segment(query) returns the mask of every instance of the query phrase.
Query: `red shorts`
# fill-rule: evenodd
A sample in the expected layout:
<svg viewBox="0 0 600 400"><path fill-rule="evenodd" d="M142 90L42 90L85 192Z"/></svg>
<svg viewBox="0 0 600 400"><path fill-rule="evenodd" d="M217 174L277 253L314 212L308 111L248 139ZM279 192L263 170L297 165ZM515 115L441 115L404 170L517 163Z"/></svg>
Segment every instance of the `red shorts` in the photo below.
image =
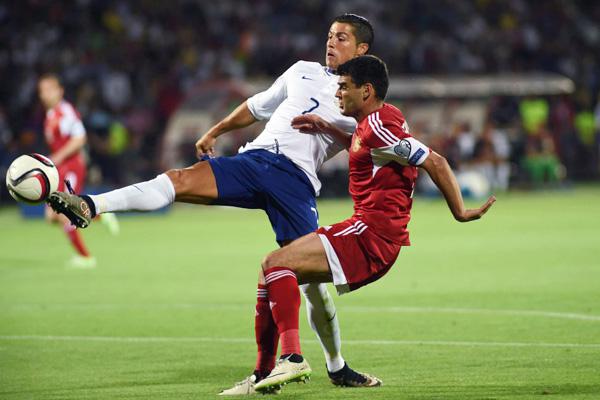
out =
<svg viewBox="0 0 600 400"><path fill-rule="evenodd" d="M334 283L339 294L357 289L378 279L387 273L396 260L402 245L393 243L379 236L359 218L353 217L342 222L326 227L319 228L317 232L325 248Z"/></svg>
<svg viewBox="0 0 600 400"><path fill-rule="evenodd" d="M63 179L68 179L75 193L79 194L83 191L86 175L86 166L82 163L78 163L69 162L58 165L57 167L59 174L59 184L58 191L68 192Z"/></svg>

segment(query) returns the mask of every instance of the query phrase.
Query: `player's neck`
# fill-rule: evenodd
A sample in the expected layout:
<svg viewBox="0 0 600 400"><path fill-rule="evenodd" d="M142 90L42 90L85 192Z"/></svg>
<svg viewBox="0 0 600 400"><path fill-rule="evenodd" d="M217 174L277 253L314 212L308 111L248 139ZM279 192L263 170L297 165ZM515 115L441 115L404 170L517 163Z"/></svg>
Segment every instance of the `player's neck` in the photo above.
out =
<svg viewBox="0 0 600 400"><path fill-rule="evenodd" d="M358 123L364 119L369 115L374 112L382 108L384 104L384 100L376 100L365 103L365 105L358 113L355 117Z"/></svg>
<svg viewBox="0 0 600 400"><path fill-rule="evenodd" d="M59 101L54 102L51 104L46 105L46 110L48 111L53 109L59 105L62 101L62 99L57 100Z"/></svg>

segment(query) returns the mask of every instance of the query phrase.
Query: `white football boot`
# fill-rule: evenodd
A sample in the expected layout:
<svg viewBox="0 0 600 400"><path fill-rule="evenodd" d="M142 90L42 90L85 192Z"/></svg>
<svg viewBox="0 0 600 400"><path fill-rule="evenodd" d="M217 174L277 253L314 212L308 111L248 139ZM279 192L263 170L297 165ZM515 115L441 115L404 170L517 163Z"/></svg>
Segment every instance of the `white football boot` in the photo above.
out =
<svg viewBox="0 0 600 400"><path fill-rule="evenodd" d="M301 362L297 363L289 361L288 358L277 360L275 367L267 377L256 384L254 388L258 393L270 393L275 390L280 390L282 386L292 382L302 382L306 383L310 378L312 371L309 365L305 359Z"/></svg>
<svg viewBox="0 0 600 400"><path fill-rule="evenodd" d="M232 388L226 389L219 393L220 396L233 396L252 395L257 393L255 389L256 380L256 376L254 374L241 381L236 383ZM264 392L271 394L279 394L280 390L276 389L269 392Z"/></svg>

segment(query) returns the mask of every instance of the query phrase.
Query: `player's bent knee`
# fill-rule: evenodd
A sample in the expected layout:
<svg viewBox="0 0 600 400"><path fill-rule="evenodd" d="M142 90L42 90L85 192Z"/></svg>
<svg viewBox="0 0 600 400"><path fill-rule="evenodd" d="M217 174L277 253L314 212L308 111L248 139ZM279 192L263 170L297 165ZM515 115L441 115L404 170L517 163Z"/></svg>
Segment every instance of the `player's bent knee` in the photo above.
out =
<svg viewBox="0 0 600 400"><path fill-rule="evenodd" d="M171 181L174 187L176 196L194 195L194 189L202 186L202 181L199 181L194 175L193 170L189 169L172 169L165 173Z"/></svg>
<svg viewBox="0 0 600 400"><path fill-rule="evenodd" d="M173 183L176 195L176 201L180 201L193 203L206 204L217 198L218 194L215 177L208 162L199 162L190 167L182 169L176 169L170 170L165 173Z"/></svg>
<svg viewBox="0 0 600 400"><path fill-rule="evenodd" d="M184 192L185 188L185 183L184 174L182 169L173 169L166 172L165 173L171 181L175 189L175 193L178 194Z"/></svg>
<svg viewBox="0 0 600 400"><path fill-rule="evenodd" d="M269 270L267 269L271 268L272 260L272 256L270 255L273 253L271 253L267 255L266 255L261 262L261 268L263 272L263 277L264 275L264 271Z"/></svg>
<svg viewBox="0 0 600 400"><path fill-rule="evenodd" d="M270 253L266 256L264 258L262 261L261 266L263 271L265 271L271 268L276 267L286 267L291 268L291 266L287 265L283 265L281 256L280 258L279 256L280 250L276 250L276 251Z"/></svg>

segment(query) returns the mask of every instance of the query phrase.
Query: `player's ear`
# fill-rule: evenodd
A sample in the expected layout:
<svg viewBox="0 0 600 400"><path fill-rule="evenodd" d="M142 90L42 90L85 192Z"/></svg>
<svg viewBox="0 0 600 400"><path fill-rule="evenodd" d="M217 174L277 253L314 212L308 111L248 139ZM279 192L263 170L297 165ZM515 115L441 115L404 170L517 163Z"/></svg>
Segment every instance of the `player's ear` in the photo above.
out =
<svg viewBox="0 0 600 400"><path fill-rule="evenodd" d="M369 45L366 43L361 43L359 44L358 44L356 53L359 56L365 55L367 53L369 49Z"/></svg>
<svg viewBox="0 0 600 400"><path fill-rule="evenodd" d="M374 94L374 89L372 85L369 83L367 83L362 86L363 97L362 95L363 101L366 101L370 96Z"/></svg>

